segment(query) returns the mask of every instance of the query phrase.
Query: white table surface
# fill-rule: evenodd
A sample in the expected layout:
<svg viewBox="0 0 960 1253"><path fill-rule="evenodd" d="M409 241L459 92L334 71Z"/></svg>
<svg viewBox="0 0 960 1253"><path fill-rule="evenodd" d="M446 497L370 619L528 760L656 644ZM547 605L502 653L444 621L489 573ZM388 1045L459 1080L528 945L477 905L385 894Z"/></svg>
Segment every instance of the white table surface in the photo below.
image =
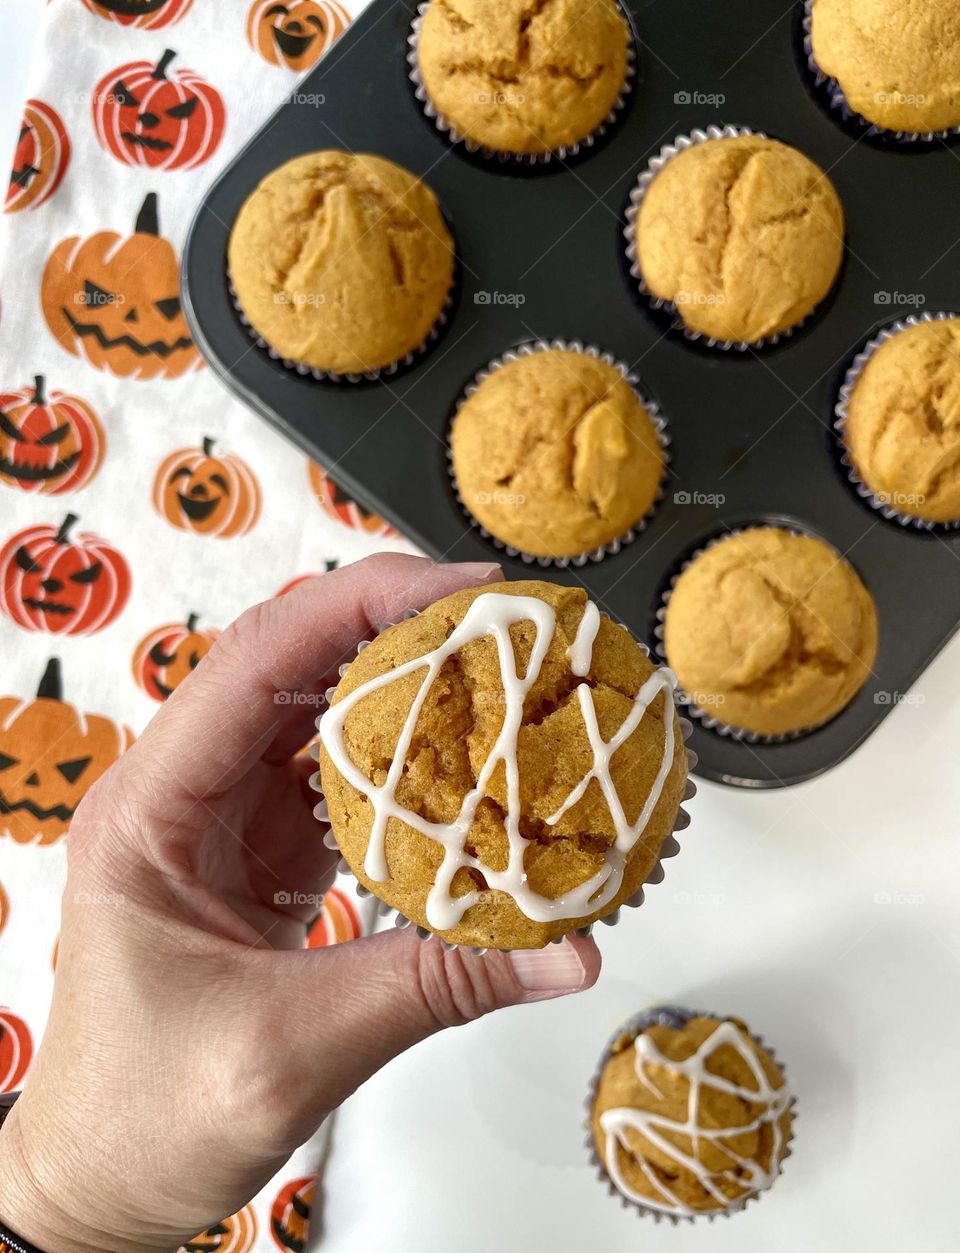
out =
<svg viewBox="0 0 960 1253"><path fill-rule="evenodd" d="M960 1246L956 1214L956 1151L946 1122L960 1111L960 829L960 769L960 644L957 639L924 675L910 703L901 703L853 758L818 781L784 791L750 794L701 783L682 851L642 908L613 929L598 929L605 967L598 987L580 998L517 1009L433 1039L393 1064L351 1099L337 1117L323 1194L323 1228L314 1247L345 1253L573 1253L583 1249L734 1253L900 1253L909 1246L927 1253L954 1253ZM674 1229L639 1219L609 1199L586 1165L581 1128L584 1088L604 1041L621 1020L657 1001L740 1014L776 1047L797 1089L799 1115L794 1152L772 1194L732 1220ZM7 51L0 81L0 146L11 153L25 90L38 0L1 0L0 41Z"/></svg>

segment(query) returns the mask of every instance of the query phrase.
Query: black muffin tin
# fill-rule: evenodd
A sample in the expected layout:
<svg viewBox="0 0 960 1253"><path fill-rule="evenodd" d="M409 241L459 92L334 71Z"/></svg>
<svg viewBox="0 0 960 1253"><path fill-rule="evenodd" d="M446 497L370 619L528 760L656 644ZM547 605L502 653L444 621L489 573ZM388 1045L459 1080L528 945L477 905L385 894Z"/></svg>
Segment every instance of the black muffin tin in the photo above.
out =
<svg viewBox="0 0 960 1253"><path fill-rule="evenodd" d="M837 392L851 358L880 326L913 312L958 308L958 152L938 142L913 148L864 137L826 109L813 84L802 53L802 3L785 12L782 1L634 0L625 6L635 30L639 66L627 107L603 139L567 162L534 169L472 156L440 134L415 98L406 58L414 7L394 0L375 0L209 190L191 227L183 265L186 313L204 357L234 392L332 472L345 489L388 518L428 553L445 560L500 560L508 578L541 577L584 586L601 607L652 645L662 592L689 554L726 530L768 520L817 533L850 559L877 601L881 641L873 679L842 714L820 730L783 743L746 744L695 724L692 741L703 776L747 787L772 787L807 780L841 761L868 736L955 630L960 619L960 535L946 531L922 532L886 520L857 496L840 463L831 423ZM460 260L458 288L445 331L427 353L393 376L359 384L320 382L287 369L251 341L230 300L225 263L230 224L260 178L291 157L328 146L381 154L416 172L435 190L452 226ZM517 343L535 338L577 340L600 347L633 367L668 419L672 443L671 473L664 500L638 540L596 564L546 571L505 556L471 526L457 505L447 474L446 439L453 406L476 370ZM637 293L624 257L624 214L635 178L665 142L696 129L725 123L754 128L801 148L829 173L846 207L849 249L834 294L799 332L760 352L717 351L686 340Z"/></svg>

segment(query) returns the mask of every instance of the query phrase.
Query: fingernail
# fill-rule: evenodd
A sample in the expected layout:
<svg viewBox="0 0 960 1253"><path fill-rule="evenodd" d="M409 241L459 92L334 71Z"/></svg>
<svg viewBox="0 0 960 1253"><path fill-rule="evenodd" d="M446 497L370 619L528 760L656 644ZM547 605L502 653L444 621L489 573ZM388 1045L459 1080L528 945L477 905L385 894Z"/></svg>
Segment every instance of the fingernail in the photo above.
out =
<svg viewBox="0 0 960 1253"><path fill-rule="evenodd" d="M551 944L539 950L521 950L510 952L509 959L514 976L526 994L523 999L527 1001L548 999L578 991L583 987L585 979L585 969L576 950L566 939L558 944Z"/></svg>
<svg viewBox="0 0 960 1253"><path fill-rule="evenodd" d="M477 581L485 581L495 574L501 575L501 569L498 563L469 562L465 563L448 563L445 568Z"/></svg>

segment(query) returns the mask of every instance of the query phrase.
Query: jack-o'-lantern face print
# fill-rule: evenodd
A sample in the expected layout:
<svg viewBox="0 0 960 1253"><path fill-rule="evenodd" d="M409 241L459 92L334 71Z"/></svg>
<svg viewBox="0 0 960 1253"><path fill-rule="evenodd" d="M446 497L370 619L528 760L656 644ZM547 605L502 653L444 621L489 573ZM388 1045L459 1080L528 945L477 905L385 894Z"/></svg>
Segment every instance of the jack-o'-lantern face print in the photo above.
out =
<svg viewBox="0 0 960 1253"><path fill-rule="evenodd" d="M80 489L94 476L104 456L105 436L100 420L87 403L57 390L47 394L44 376L36 376L33 386L0 394L0 480L24 491L53 495Z"/></svg>
<svg viewBox="0 0 960 1253"><path fill-rule="evenodd" d="M160 465L154 484L154 504L159 513L178 529L224 538L245 534L254 526L259 516L261 504L260 488L254 475L244 461L232 454L214 455L214 440L205 439L201 448L177 450Z"/></svg>
<svg viewBox="0 0 960 1253"><path fill-rule="evenodd" d="M177 1253L250 1253L256 1240L257 1232L257 1222L255 1212L252 1205L248 1205L236 1214L212 1226L189 1241Z"/></svg>
<svg viewBox="0 0 960 1253"><path fill-rule="evenodd" d="M307 463L310 486L322 510L328 517L352 529L359 530L375 537L391 537L397 535L396 530L380 516L367 512L339 487L321 466L311 460Z"/></svg>
<svg viewBox="0 0 960 1253"><path fill-rule="evenodd" d="M6 196L5 211L12 212L38 208L52 196L62 181L70 160L71 146L65 127L56 111L40 100L32 99L26 103Z"/></svg>
<svg viewBox="0 0 960 1253"><path fill-rule="evenodd" d="M187 678L211 649L219 635L217 630L197 630L197 615L191 614L185 623L163 626L152 632L141 641L135 652L133 662L133 676L139 687L155 700L164 701Z"/></svg>
<svg viewBox="0 0 960 1253"><path fill-rule="evenodd" d="M121 25L145 29L157 29L171 25L180 20L192 5L193 0L82 0L85 7L96 15Z"/></svg>
<svg viewBox="0 0 960 1253"><path fill-rule="evenodd" d="M146 196L133 235L125 238L110 230L86 238L70 237L58 244L45 266L41 287L41 304L48 327L65 351L117 376L144 379L178 377L203 365L189 332L179 299L179 260L171 244L159 235L156 194Z"/></svg>
<svg viewBox="0 0 960 1253"><path fill-rule="evenodd" d="M286 1252L301 1253L305 1249L309 1226L310 1210L316 1190L316 1177L305 1177L290 1182L281 1189L274 1202L271 1211L271 1233L278 1248Z"/></svg>
<svg viewBox="0 0 960 1253"><path fill-rule="evenodd" d="M284 65L294 71L303 71L314 65L344 31L350 20L349 14L337 0L295 0L291 4L278 3L273 0L256 0L247 14L247 41L269 64Z"/></svg>

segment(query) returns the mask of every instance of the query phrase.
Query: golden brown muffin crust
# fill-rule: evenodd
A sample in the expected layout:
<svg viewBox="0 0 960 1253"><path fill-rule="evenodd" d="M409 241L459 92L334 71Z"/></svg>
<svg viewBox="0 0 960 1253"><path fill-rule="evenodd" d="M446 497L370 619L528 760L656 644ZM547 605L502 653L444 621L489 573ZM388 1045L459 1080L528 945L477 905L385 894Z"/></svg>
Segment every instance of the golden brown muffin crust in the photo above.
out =
<svg viewBox="0 0 960 1253"><path fill-rule="evenodd" d="M843 438L861 480L883 501L900 512L936 522L960 521L960 318L922 323L897 333L874 352L852 390Z"/></svg>
<svg viewBox="0 0 960 1253"><path fill-rule="evenodd" d="M820 69L838 82L851 108L868 120L888 130L921 133L952 128L960 124L960 9L955 0L815 0L812 11L811 34L813 57Z"/></svg>
<svg viewBox="0 0 960 1253"><path fill-rule="evenodd" d="M459 134L487 148L515 154L539 154L573 145L593 133L611 112L624 82L629 33L615 0L592 0L588 5L575 0L432 0L423 18L418 47L419 69L424 88L437 110Z"/></svg>
<svg viewBox="0 0 960 1253"><path fill-rule="evenodd" d="M421 344L437 322L453 280L454 245L432 191L408 171L379 157L328 150L297 157L270 173L243 204L230 237L228 259L231 282L245 314L256 330L282 357L335 373L365 373L394 363Z"/></svg>
<svg viewBox="0 0 960 1253"><path fill-rule="evenodd" d="M520 784L521 833L529 842L524 862L532 890L551 899L588 880L604 867L604 854L617 838L614 822L596 780L554 826L547 823L594 762L566 650L575 638L587 599L584 590L539 582L513 582L459 592L383 633L354 659L336 690L334 705L365 682L440 647L477 597L491 592L540 598L556 611L556 627L540 673L527 696L517 750ZM453 822L476 780L502 726L505 704L494 639L487 636L465 645L443 665L422 707L396 796L405 807L432 821ZM386 841L388 882L373 881L363 869L372 821L371 803L339 774L324 746L320 749L321 781L336 839L355 876L377 896L419 925L427 926L426 902L442 858L440 845L393 817L388 823ZM629 823L637 820L664 758L665 716L671 718L675 739L672 765L646 828L628 858L620 891L601 911L609 914L641 887L672 830L686 781L686 757L675 707L660 693L612 761L612 776ZM362 698L345 718L344 743L351 761L377 785L384 783L403 724L424 676L418 669ZM601 617L588 678L601 732L609 740L630 712L636 692L655 668L642 649L624 629ZM507 893L485 889L454 928L439 933L451 943L501 949L539 947L600 915L536 922L527 917ZM506 868L506 774L501 762L493 772L466 842L492 871ZM509 628L521 676L525 673L537 631L527 619ZM484 886L479 873L461 867L451 884L454 897Z"/></svg>
<svg viewBox="0 0 960 1253"><path fill-rule="evenodd" d="M796 149L766 138L748 135L719 138L695 144L668 161L651 181L640 204L635 228L637 261L649 293L673 303L687 328L722 341L757 342L800 323L829 292L842 261L844 226L842 205L829 179L817 165Z"/></svg>
<svg viewBox="0 0 960 1253"><path fill-rule="evenodd" d="M678 578L666 610L664 641L668 662L695 705L725 724L763 735L776 735L816 727L834 716L850 702L869 677L876 656L877 620L873 599L851 566L822 541L764 526L727 537L699 554Z"/></svg>
<svg viewBox="0 0 960 1253"><path fill-rule="evenodd" d="M588 354L554 349L525 355L492 372L461 407L450 431L454 471L464 506L501 542L535 556L569 557L601 547L622 535L650 510L663 478L664 457L652 418L617 368Z"/></svg>

